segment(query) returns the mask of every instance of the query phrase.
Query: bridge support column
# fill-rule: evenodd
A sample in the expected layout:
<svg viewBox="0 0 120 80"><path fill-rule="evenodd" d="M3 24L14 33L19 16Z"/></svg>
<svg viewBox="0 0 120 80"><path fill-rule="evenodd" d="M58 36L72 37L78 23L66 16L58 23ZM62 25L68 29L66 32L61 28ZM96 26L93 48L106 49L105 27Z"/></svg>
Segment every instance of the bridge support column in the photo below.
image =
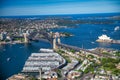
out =
<svg viewBox="0 0 120 80"><path fill-rule="evenodd" d="M56 32L53 37L53 49L56 50L58 48L57 43L60 44L61 44L60 37L59 33L57 32Z"/></svg>
<svg viewBox="0 0 120 80"><path fill-rule="evenodd" d="M24 42L27 43L29 42L28 37L29 36L25 33L23 34L24 36Z"/></svg>
<svg viewBox="0 0 120 80"><path fill-rule="evenodd" d="M56 38L54 38L53 41L53 48L55 51L56 47Z"/></svg>
<svg viewBox="0 0 120 80"><path fill-rule="evenodd" d="M59 36L58 38L58 44L60 44L61 43L60 38Z"/></svg>

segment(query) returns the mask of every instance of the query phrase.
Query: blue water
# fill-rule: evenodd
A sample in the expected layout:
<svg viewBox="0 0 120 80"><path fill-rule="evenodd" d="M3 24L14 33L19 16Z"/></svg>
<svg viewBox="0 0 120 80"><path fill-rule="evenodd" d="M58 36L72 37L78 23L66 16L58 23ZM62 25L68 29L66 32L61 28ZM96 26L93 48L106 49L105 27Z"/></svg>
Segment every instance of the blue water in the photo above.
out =
<svg viewBox="0 0 120 80"><path fill-rule="evenodd" d="M97 17L95 16L99 17L103 17L116 16L120 15L119 11L118 13L101 13L87 14L63 14L49 15L32 15L18 16L0 16L0 18L41 18L39 19L52 18L50 17L54 18L58 17L57 18L63 17L70 18L72 17L74 19L75 18L79 18L77 17L82 18L93 17Z"/></svg>
<svg viewBox="0 0 120 80"><path fill-rule="evenodd" d="M77 46L82 48L82 47L86 49L89 49L98 47L107 48L111 48L120 50L120 44L116 44L104 43L99 43L95 41L99 38L97 37L103 35L101 34L105 34L107 35L113 39L118 40L120 40L120 30L118 31L114 31L114 29L117 25L118 27L118 23L116 26L116 24L112 25L107 25L103 24L105 25L102 25L98 24L100 25L90 24L82 24L78 25L78 27L72 28L63 28L51 30L54 32L68 32L73 34L74 36L67 38L66 37L62 38L61 37L61 42L69 45Z"/></svg>
<svg viewBox="0 0 120 80"><path fill-rule="evenodd" d="M77 24L77 27L67 28L65 28L55 29L51 31L58 32L69 32L73 34L75 36L65 38L61 38L61 42L67 44L75 46L82 47L88 49L99 47L107 48L111 48L120 50L120 44L99 43L95 40L99 38L97 37L103 35L101 34L105 34L107 35L113 39L118 40L120 40L120 30L116 31L114 31L114 29L116 26L120 26L120 20L114 20L114 24L81 24ZM14 74L16 74L21 71L23 67L25 62L30 55L34 52L38 52L40 48L52 48L51 44L47 42L40 41L39 43L35 43L35 42L30 45L24 44L5 45L0 45L0 80L4 80ZM118 14L96 14L84 15L62 15L57 16L58 17L68 17L68 19L87 19L85 20L89 19L87 18L92 19L87 16L93 17L97 16L102 17L100 16L104 17L107 16L120 15L120 14L116 13ZM7 61L8 57L11 60ZM50 17L50 16L46 16L43 18L47 17ZM56 16L54 16L51 17L57 17ZM21 18L25 18L27 17L23 17ZM107 19L101 18L105 20ZM99 20L101 20L100 18Z"/></svg>
<svg viewBox="0 0 120 80"><path fill-rule="evenodd" d="M40 48L51 48L51 45L50 44L46 42L41 41L37 43L32 43L31 45L29 44L22 44L6 45L0 45L0 80L4 80L12 75L17 73L21 71L23 67L25 62L27 59L31 54L31 53L36 52L38 52ZM10 59L8 62L7 59L10 58Z"/></svg>

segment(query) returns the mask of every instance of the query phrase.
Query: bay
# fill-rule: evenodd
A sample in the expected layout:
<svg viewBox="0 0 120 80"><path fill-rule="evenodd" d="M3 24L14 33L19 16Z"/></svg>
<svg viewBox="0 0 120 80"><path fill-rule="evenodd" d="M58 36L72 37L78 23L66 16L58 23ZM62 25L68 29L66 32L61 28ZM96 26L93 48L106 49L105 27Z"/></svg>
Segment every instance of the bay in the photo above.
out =
<svg viewBox="0 0 120 80"><path fill-rule="evenodd" d="M13 44L9 45L11 44L4 45L0 45L0 80L4 80L9 77L22 71L23 65L24 67L25 62L31 54L32 53L39 52L39 49L42 48L51 48L51 45L47 42L39 41L41 42L36 42L36 43L34 42L30 44Z"/></svg>

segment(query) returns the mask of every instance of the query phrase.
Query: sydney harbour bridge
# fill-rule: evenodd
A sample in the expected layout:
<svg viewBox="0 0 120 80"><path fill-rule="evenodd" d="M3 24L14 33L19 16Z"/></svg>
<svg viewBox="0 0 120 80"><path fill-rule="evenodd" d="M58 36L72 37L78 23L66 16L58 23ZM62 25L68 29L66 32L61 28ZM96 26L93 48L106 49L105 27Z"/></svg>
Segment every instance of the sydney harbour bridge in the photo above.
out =
<svg viewBox="0 0 120 80"><path fill-rule="evenodd" d="M25 33L23 34L25 39L25 42L28 43L31 41L36 41L43 40L43 38L41 38L38 36L35 35L39 34L44 35L44 40L45 40L49 41L52 45L53 46L53 50L60 49L73 50L78 51L76 52L81 52L79 51L86 53L84 54L89 54L93 55L97 57L109 57L104 55L103 54L94 52L89 50L74 46L69 45L67 44L61 43L60 38L61 37L59 33L58 32L54 33L50 32L52 33L49 33L45 31L40 31L38 32L33 32L29 34Z"/></svg>

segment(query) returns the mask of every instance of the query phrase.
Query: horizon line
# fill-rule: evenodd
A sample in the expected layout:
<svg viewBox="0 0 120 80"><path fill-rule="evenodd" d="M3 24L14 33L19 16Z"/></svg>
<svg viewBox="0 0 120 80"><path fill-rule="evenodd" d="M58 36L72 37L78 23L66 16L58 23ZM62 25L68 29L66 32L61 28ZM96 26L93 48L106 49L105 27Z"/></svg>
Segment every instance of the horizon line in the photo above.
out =
<svg viewBox="0 0 120 80"><path fill-rule="evenodd" d="M120 12L105 12L103 13L76 13L70 14L72 13L59 14L44 14L32 15L6 15L0 16L0 18L3 17L16 17L29 16L55 16L59 15L57 16L62 15L83 15L96 14L120 14Z"/></svg>

